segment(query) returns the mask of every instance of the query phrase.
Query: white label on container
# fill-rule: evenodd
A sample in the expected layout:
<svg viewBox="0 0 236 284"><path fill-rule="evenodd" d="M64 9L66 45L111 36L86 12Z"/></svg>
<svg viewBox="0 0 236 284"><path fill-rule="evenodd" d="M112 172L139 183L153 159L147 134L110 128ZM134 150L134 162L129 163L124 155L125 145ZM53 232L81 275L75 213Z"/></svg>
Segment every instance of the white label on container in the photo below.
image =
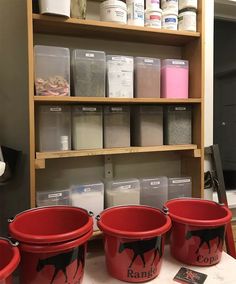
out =
<svg viewBox="0 0 236 284"><path fill-rule="evenodd" d="M111 111L116 112L120 112L124 109L121 107L111 107Z"/></svg>
<svg viewBox="0 0 236 284"><path fill-rule="evenodd" d="M174 65L186 65L186 62L179 60L173 60L172 63Z"/></svg>
<svg viewBox="0 0 236 284"><path fill-rule="evenodd" d="M189 179L182 179L178 180L173 180L172 183L174 184L187 183L191 182L191 180Z"/></svg>
<svg viewBox="0 0 236 284"><path fill-rule="evenodd" d="M95 107L82 107L82 111L86 111L93 112L97 110L97 108Z"/></svg>
<svg viewBox="0 0 236 284"><path fill-rule="evenodd" d="M153 181L149 183L151 184L150 185L154 186L155 185L160 185L160 181Z"/></svg>
<svg viewBox="0 0 236 284"><path fill-rule="evenodd" d="M91 191L91 187L86 187L85 189L84 187L84 192L90 192Z"/></svg>
<svg viewBox="0 0 236 284"><path fill-rule="evenodd" d="M125 186L121 186L120 189L125 189L123 190L131 189L132 186L130 185L123 185Z"/></svg>
<svg viewBox="0 0 236 284"><path fill-rule="evenodd" d="M152 59L144 59L144 62L147 63L154 63L154 60Z"/></svg>
<svg viewBox="0 0 236 284"><path fill-rule="evenodd" d="M62 151L66 151L69 150L69 137L67 136L61 136L61 149Z"/></svg>
<svg viewBox="0 0 236 284"><path fill-rule="evenodd" d="M62 197L62 193L51 193L53 194L48 194L48 198L51 198Z"/></svg>
<svg viewBox="0 0 236 284"><path fill-rule="evenodd" d="M85 56L88 57L92 58L96 56L92 53L86 53Z"/></svg>
<svg viewBox="0 0 236 284"><path fill-rule="evenodd" d="M186 107L175 107L175 110L179 111L183 111L186 110Z"/></svg>
<svg viewBox="0 0 236 284"><path fill-rule="evenodd" d="M50 111L55 112L61 112L62 110L62 108L60 107L52 107L51 106Z"/></svg>

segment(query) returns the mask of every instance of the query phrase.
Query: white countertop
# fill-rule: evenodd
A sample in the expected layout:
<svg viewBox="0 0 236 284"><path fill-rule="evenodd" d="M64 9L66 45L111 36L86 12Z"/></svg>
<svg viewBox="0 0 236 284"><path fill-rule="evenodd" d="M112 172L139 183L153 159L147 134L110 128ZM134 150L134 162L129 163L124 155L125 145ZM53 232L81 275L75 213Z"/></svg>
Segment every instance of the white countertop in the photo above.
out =
<svg viewBox="0 0 236 284"><path fill-rule="evenodd" d="M188 266L177 261L172 258L169 253L169 247L166 245L164 258L159 276L153 280L147 283L154 284L154 283L159 284L178 283L174 281L173 282L173 278L178 271L182 266L191 268L191 269L207 274L208 276L204 284L219 284L217 283L226 284L236 284L236 260L224 252L223 253L221 261L219 264L209 267L200 267ZM96 252L88 253L86 259L86 265L84 279L82 283L85 284L112 284L127 283L115 279L108 275L105 264L105 258L103 253L101 250Z"/></svg>

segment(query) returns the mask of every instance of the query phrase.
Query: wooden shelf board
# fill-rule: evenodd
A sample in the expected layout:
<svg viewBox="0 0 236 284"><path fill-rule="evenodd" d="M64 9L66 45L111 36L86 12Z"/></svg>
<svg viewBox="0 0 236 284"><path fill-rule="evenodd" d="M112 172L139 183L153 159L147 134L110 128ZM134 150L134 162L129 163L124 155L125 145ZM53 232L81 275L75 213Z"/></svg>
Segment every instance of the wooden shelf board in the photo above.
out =
<svg viewBox="0 0 236 284"><path fill-rule="evenodd" d="M36 103L43 104L47 103L58 104L72 104L87 103L92 104L90 103L101 104L151 104L155 103L162 104L182 103L186 104L201 103L202 99L200 98L178 99L153 98L119 98L97 97L66 97L46 96L34 96L34 100Z"/></svg>
<svg viewBox="0 0 236 284"><path fill-rule="evenodd" d="M88 38L112 40L137 42L157 44L177 46L183 46L185 45L193 40L200 38L200 32L190 32L174 31L168 30L134 26L91 20L83 20L72 18L66 19L61 17L40 15L38 14L33 14L33 29L34 33L39 33L60 35L69 36L79 36Z"/></svg>

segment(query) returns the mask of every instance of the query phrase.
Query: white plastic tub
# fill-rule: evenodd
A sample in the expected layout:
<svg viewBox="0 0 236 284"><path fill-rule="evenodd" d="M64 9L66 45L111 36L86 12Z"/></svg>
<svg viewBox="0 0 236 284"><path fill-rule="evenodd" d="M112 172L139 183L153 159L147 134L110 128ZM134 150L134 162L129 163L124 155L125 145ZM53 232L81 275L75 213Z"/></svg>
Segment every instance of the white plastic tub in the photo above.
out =
<svg viewBox="0 0 236 284"><path fill-rule="evenodd" d="M39 0L40 13L43 14L52 14L59 15L63 16L70 17L70 8L71 0Z"/></svg>
<svg viewBox="0 0 236 284"><path fill-rule="evenodd" d="M179 10L181 10L185 8L193 8L197 9L198 5L198 0L179 0Z"/></svg>
<svg viewBox="0 0 236 284"><path fill-rule="evenodd" d="M177 30L178 24L178 18L177 13L171 10L165 10L164 12L163 10L162 17L162 28L164 29L173 30Z"/></svg>
<svg viewBox="0 0 236 284"><path fill-rule="evenodd" d="M100 5L100 19L101 21L114 22L124 24L128 23L127 22L127 7L126 3L123 2L118 0L109 0L102 2Z"/></svg>
<svg viewBox="0 0 236 284"><path fill-rule="evenodd" d="M161 28L162 26L162 10L157 8L155 9L149 9L145 10L145 26L156 28Z"/></svg>
<svg viewBox="0 0 236 284"><path fill-rule="evenodd" d="M179 13L178 22L178 29L181 31L189 31L196 32L197 28L197 12L195 8L184 8L186 9L182 9Z"/></svg>
<svg viewBox="0 0 236 284"><path fill-rule="evenodd" d="M144 0L126 0L127 5L128 17L128 25L144 26Z"/></svg>

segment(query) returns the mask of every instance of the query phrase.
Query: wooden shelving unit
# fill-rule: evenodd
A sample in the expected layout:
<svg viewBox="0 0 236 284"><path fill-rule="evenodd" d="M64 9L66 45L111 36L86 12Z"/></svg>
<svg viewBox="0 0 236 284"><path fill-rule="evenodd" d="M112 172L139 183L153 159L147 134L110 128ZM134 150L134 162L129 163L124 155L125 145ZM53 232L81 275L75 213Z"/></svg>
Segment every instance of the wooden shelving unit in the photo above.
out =
<svg viewBox="0 0 236 284"><path fill-rule="evenodd" d="M114 155L123 155L143 153L163 153L174 152L178 153L181 163L181 173L186 176L191 176L193 185L193 196L198 197L202 196L204 187L203 152L204 147L203 140L203 135L204 87L204 29L203 25L204 15L204 0L198 0L198 32L186 32L163 30L141 27L115 24L91 20L65 19L60 17L48 16L44 16L32 13L32 0L27 0L28 34L28 54L29 108L30 134L30 180L31 206L35 206L35 197L36 193L35 182L36 170L43 169L47 170L46 161L53 159L72 158ZM182 58L189 61L190 70L189 99L184 100L158 99L126 99L75 97L44 97L34 96L34 67L33 56L34 36L39 34L47 35L47 37L62 36L98 40L121 42L123 44L127 43L150 44L153 46L165 45L180 48ZM168 145L152 147L136 147L74 151L52 152L36 152L35 145L35 108L41 104L127 104L131 105L136 104L190 104L193 108L193 123L192 128L193 144L189 145ZM90 47L95 50L95 45Z"/></svg>

